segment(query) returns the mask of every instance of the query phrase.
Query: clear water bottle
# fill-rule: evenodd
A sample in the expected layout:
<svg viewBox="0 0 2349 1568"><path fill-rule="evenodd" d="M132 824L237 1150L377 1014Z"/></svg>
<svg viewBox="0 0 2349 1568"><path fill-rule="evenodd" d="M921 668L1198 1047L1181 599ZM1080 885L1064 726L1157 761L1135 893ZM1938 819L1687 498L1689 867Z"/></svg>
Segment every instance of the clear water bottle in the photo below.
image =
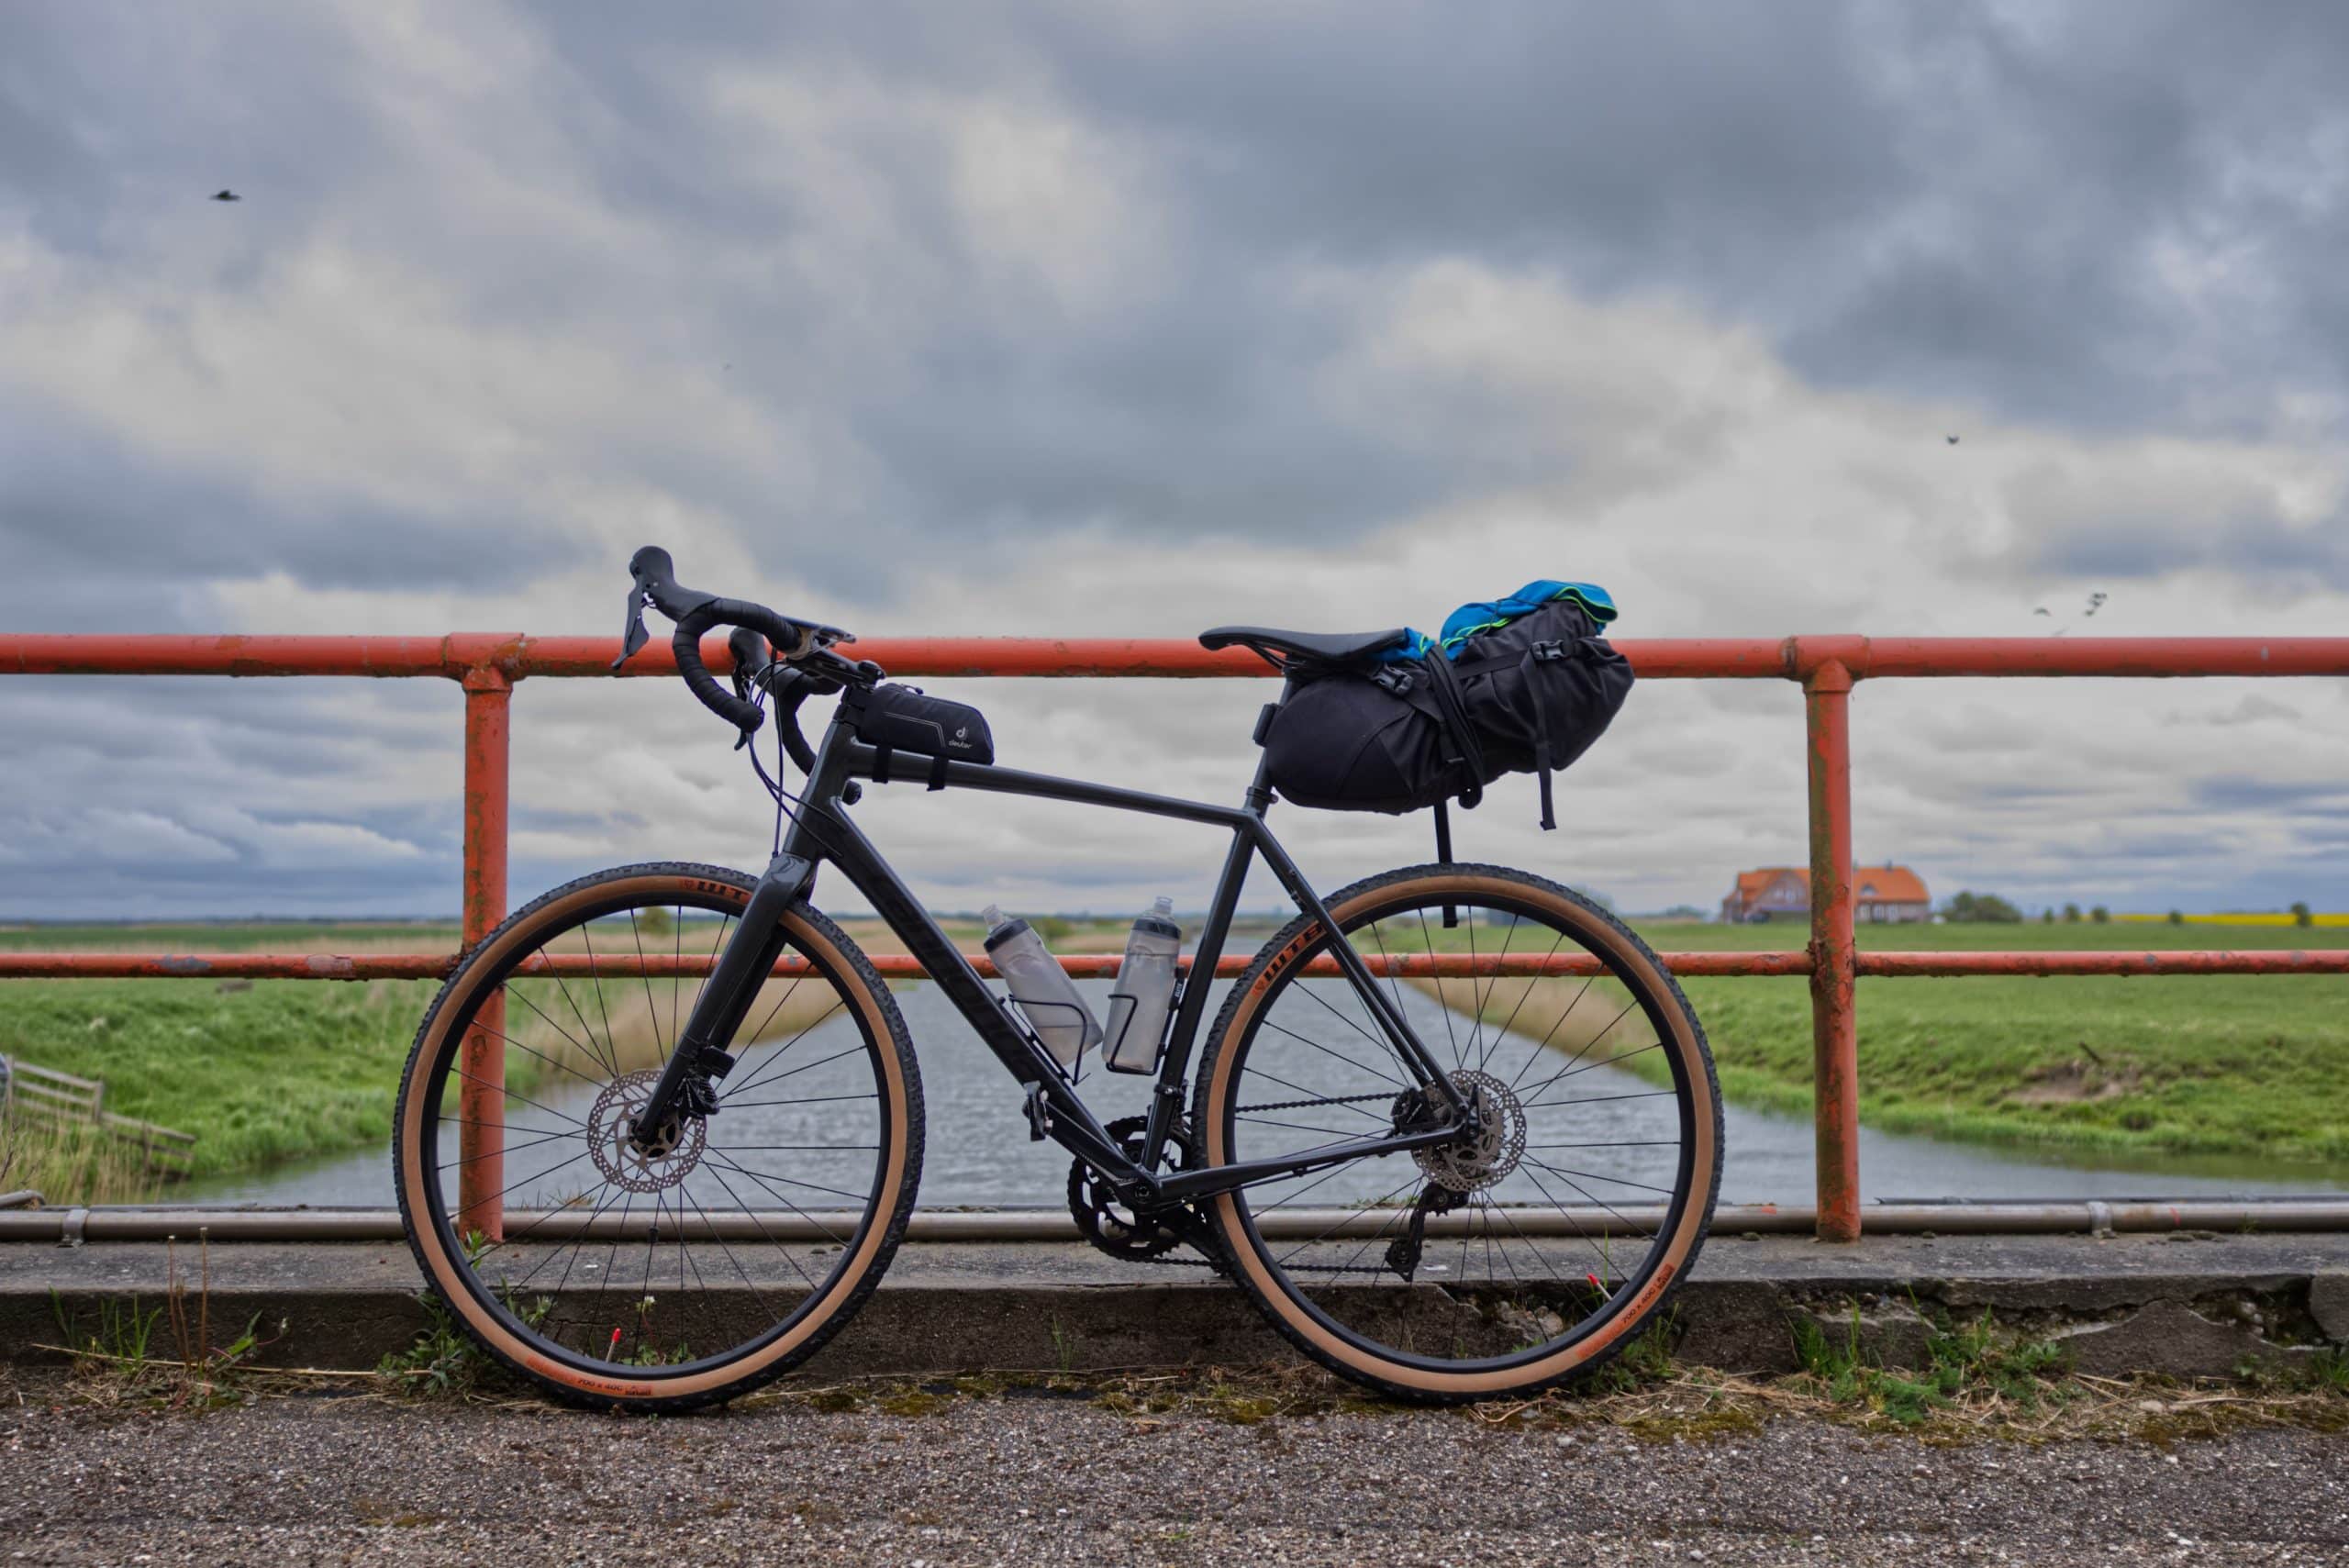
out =
<svg viewBox="0 0 2349 1568"><path fill-rule="evenodd" d="M1026 920L1007 917L992 904L982 913L990 929L984 945L1016 1003L1042 1044L1063 1072L1074 1077L1084 1051L1102 1039L1100 1029L1067 975Z"/></svg>
<svg viewBox="0 0 2349 1568"><path fill-rule="evenodd" d="M1173 917L1172 899L1157 897L1152 909L1135 920L1109 1004L1104 1056L1106 1066L1119 1073L1146 1073L1156 1069L1175 982L1183 932Z"/></svg>

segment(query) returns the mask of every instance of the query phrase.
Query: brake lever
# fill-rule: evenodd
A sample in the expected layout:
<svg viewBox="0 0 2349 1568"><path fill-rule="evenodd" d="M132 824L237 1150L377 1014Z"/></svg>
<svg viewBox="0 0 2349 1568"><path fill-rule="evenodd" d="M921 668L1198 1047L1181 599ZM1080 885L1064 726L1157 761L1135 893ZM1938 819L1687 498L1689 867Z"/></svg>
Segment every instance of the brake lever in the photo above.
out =
<svg viewBox="0 0 2349 1568"><path fill-rule="evenodd" d="M633 584L628 595L624 625L622 651L612 662L610 668L616 671L620 668L650 640L650 635L643 622L644 592L640 584Z"/></svg>

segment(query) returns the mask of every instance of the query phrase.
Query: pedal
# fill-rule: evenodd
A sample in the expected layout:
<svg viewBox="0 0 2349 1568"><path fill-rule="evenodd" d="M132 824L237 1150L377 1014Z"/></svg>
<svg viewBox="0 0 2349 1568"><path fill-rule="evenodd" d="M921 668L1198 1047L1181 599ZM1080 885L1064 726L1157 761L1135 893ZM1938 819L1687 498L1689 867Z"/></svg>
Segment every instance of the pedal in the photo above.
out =
<svg viewBox="0 0 2349 1568"><path fill-rule="evenodd" d="M1039 1082L1030 1084L1023 1109L1029 1124L1031 1141L1045 1141L1052 1125L1052 1117L1042 1084Z"/></svg>

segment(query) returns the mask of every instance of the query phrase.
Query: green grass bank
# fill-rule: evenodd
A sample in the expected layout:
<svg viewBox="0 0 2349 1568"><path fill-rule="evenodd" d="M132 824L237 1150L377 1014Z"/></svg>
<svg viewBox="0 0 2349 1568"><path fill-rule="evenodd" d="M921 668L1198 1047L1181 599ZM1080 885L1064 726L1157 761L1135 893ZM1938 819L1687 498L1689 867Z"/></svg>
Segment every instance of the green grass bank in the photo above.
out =
<svg viewBox="0 0 2349 1568"><path fill-rule="evenodd" d="M1892 1131L2132 1156L2223 1155L2310 1168L2349 1166L2349 976L1866 979L1860 986L1862 1118ZM0 981L0 1051L108 1084L107 1105L117 1112L199 1133L198 1173L239 1171L359 1146L386 1137L398 1073L433 982ZM1798 978L1686 981L1714 1046L1725 1091L1739 1103L1798 1114L1809 1111L1811 1042L1807 984ZM2202 923L1862 928L1864 947L1908 950L2269 948L2343 945L2339 929ZM0 929L0 948L328 951L453 950L453 928L392 924ZM1660 951L1799 948L1803 927L1643 923L1641 933ZM1123 923L1080 923L1056 940L1070 951L1119 946ZM526 1094L537 1062L517 1055L512 1080Z"/></svg>
<svg viewBox="0 0 2349 1568"><path fill-rule="evenodd" d="M1858 988L1862 1119L1888 1131L2132 1153L2242 1155L2307 1165L2349 1163L2349 975L2223 976L1865 978ZM1735 978L1683 982L1710 1036L1726 1093L1742 1103L1802 1114L1809 1111L1812 1046L1807 981ZM1860 928L1862 948L1887 951L2277 949L2343 946L2341 931L2271 925L2029 924ZM1692 923L1644 925L1641 933L1660 951L1799 948L1808 932L1784 925L1732 927Z"/></svg>

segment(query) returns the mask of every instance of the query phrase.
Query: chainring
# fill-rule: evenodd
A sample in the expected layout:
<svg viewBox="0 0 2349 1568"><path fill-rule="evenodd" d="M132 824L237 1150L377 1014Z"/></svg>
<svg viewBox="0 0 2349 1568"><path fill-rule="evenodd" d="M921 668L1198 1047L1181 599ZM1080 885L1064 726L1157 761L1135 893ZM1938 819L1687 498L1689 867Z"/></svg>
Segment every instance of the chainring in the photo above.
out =
<svg viewBox="0 0 2349 1568"><path fill-rule="evenodd" d="M1108 1179L1081 1159L1073 1161L1069 1181L1069 1206L1083 1238L1106 1254L1129 1261L1152 1261L1186 1243L1191 1238L1160 1218L1139 1217L1118 1202ZM1112 1121L1104 1128L1129 1159L1141 1160L1148 1119L1137 1115ZM1170 1173L1194 1169L1194 1157L1185 1130L1179 1124L1165 1146L1165 1162Z"/></svg>

